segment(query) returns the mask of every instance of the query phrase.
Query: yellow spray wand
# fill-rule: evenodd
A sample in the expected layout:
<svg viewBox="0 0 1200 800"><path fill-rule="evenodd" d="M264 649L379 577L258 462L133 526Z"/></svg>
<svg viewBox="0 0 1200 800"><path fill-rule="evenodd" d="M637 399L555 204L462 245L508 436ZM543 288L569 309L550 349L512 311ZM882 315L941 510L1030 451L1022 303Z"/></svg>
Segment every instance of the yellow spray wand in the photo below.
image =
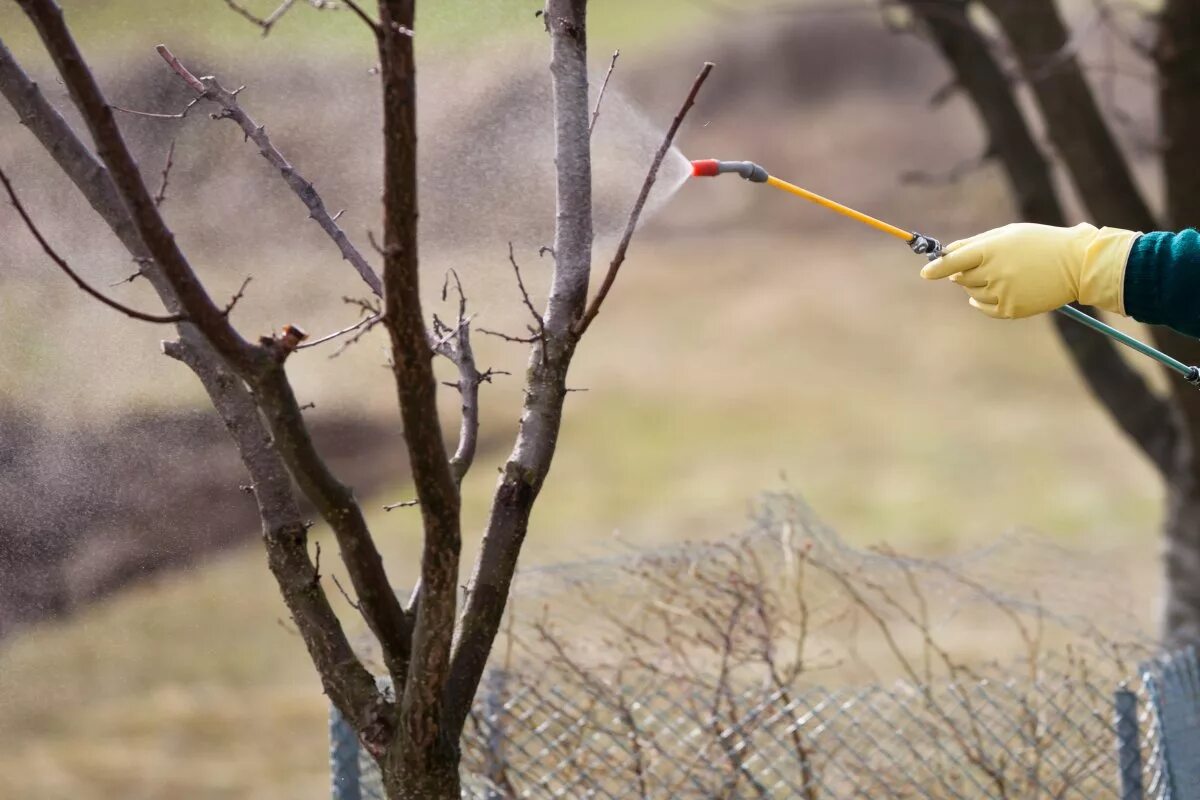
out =
<svg viewBox="0 0 1200 800"><path fill-rule="evenodd" d="M810 191L770 175L758 164L746 161L723 161L711 160L692 161L693 176L715 176L727 173L735 173L752 182L763 183L792 194L902 240L917 254L925 255L931 260L942 256L943 244L935 238L900 228ZM1184 377L1191 384L1200 387L1200 368L1188 365L1103 322L1072 306L1062 306L1057 311L1155 360Z"/></svg>

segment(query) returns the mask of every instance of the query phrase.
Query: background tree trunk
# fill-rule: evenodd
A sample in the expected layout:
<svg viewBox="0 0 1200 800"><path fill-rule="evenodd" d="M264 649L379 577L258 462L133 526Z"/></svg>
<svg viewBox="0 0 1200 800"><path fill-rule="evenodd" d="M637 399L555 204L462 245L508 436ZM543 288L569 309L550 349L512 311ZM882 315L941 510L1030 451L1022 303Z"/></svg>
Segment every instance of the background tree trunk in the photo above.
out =
<svg viewBox="0 0 1200 800"><path fill-rule="evenodd" d="M1195 138L1200 130L1200 16L1195 3L1184 0L1167 0L1161 16L1155 58L1160 81L1160 115L1163 144L1162 164L1166 194L1166 227L1173 230L1200 225L1200 155ZM1168 483L1164 552L1165 567L1164 632L1169 642L1179 645L1200 643L1200 392L1178 382L1172 386L1181 426L1186 430L1185 442ZM1200 342L1174 334L1168 344L1183 358L1194 364L1200 355Z"/></svg>
<svg viewBox="0 0 1200 800"><path fill-rule="evenodd" d="M1095 223L1147 231L1162 227L1183 228L1200 218L1200 163L1191 139L1199 124L1200 23L1187 0L1170 0L1162 18L1157 61L1162 82L1161 113L1167 142L1163 163L1167 176L1168 220L1157 222L1141 196L1128 163L1117 144L1076 55L1069 30L1054 0L983 0L1012 46L1059 160ZM1163 641L1169 647L1200 643L1200 458L1200 392L1171 376L1169 395L1158 397L1109 341L1058 315L1053 315L1057 330L1086 384L1117 424L1156 466L1165 483ZM1050 161L1044 156L1016 99L1016 82L1007 75L988 42L968 16L969 0L943 2L907 1L978 111L989 139L989 153L1001 161L1023 220L1055 225L1067 223L1054 187ZM1159 346L1191 364L1200 360L1200 342L1161 327L1151 329Z"/></svg>

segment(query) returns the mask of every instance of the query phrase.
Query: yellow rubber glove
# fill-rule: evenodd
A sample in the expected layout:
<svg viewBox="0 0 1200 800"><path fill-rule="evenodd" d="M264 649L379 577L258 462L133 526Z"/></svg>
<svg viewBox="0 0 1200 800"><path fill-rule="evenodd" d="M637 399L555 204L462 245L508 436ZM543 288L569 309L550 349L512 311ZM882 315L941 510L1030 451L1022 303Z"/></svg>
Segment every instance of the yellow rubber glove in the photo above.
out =
<svg viewBox="0 0 1200 800"><path fill-rule="evenodd" d="M1068 228L1017 222L947 245L944 256L926 265L921 272L922 277L932 280L947 278L963 287L970 296L970 304L992 318L1008 319L1028 317L1075 301L1124 315L1123 288L1125 267L1131 247L1141 233L1107 227L1100 229L1085 223Z"/></svg>

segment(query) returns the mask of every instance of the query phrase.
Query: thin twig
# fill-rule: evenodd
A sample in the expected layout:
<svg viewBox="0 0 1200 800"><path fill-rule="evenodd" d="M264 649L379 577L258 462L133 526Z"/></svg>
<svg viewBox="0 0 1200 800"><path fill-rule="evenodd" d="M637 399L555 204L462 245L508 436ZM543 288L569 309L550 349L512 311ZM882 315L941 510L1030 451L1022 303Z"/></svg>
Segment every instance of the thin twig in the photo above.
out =
<svg viewBox="0 0 1200 800"><path fill-rule="evenodd" d="M291 8L296 0L285 0L269 15L265 18L258 17L232 0L225 0L226 5L241 16L262 29L262 37L268 36L272 28Z"/></svg>
<svg viewBox="0 0 1200 800"><path fill-rule="evenodd" d="M243 298L245 290L252 279L252 276L247 276L243 281L240 287L227 304L224 310L224 314L228 316L239 301Z"/></svg>
<svg viewBox="0 0 1200 800"><path fill-rule="evenodd" d="M523 282L519 267L515 259L512 242L510 241L508 245L510 263L513 268L517 283L522 296L523 303L537 322L540 328L544 328L545 324L543 318L532 302L529 294Z"/></svg>
<svg viewBox="0 0 1200 800"><path fill-rule="evenodd" d="M120 112L132 115L158 119L182 119L186 118L190 111L202 98L198 97L192 100L184 107L183 111L173 114L142 111L109 104L111 108Z"/></svg>
<svg viewBox="0 0 1200 800"><path fill-rule="evenodd" d="M629 245L661 164L672 145L675 136L684 119L691 108L700 89L715 65L711 62L706 62L696 78L684 102L668 130L655 156L631 213L626 227L615 254L598 292L582 317L574 326L574 333L578 338L583 335L599 311L601 306L608 294L625 259Z"/></svg>
<svg viewBox="0 0 1200 800"><path fill-rule="evenodd" d="M477 328L480 333L498 338L511 343L526 344L531 344L540 340L537 335L529 337L518 337L484 328Z"/></svg>
<svg viewBox="0 0 1200 800"><path fill-rule="evenodd" d="M619 49L614 51L607 71L599 90L590 123L589 128L589 136L593 134L600 112L601 106L607 86L615 68L620 53Z"/></svg>
<svg viewBox="0 0 1200 800"><path fill-rule="evenodd" d="M157 324L168 324L184 321L188 318L184 314L164 315L153 315L138 311L109 298L83 280L51 246L42 235L18 198L13 187L6 174L0 169L0 178L13 206L30 232L41 246L46 255L84 291L107 306L119 311L134 319Z"/></svg>
<svg viewBox="0 0 1200 800"><path fill-rule="evenodd" d="M382 29L379 23L374 20L353 0L343 0L341 1L364 22L372 31L377 36L382 35Z"/></svg>
<svg viewBox="0 0 1200 800"><path fill-rule="evenodd" d="M213 77L197 78L175 57L165 45L160 44L155 49L177 75L207 100L221 106L222 112L218 117L232 119L243 131L247 139L254 142L265 159L279 171L284 180L309 210L309 215L336 244L344 260L348 260L376 296L382 296L382 284L378 276L330 215L315 187L296 170L272 144L263 127L254 121L238 104L235 92L226 91Z"/></svg>
<svg viewBox="0 0 1200 800"><path fill-rule="evenodd" d="M311 578L311 585L315 587L319 585L321 576L320 572L321 552L321 546L319 541L315 543L315 555L313 568L313 572Z"/></svg>
<svg viewBox="0 0 1200 800"><path fill-rule="evenodd" d="M365 333L371 329L382 320L382 315L372 315L374 316L365 317L352 325L321 337L304 343L298 346L297 349L304 349L314 347L342 336L365 328L362 332Z"/></svg>
<svg viewBox="0 0 1200 800"><path fill-rule="evenodd" d="M352 608L361 613L361 608L358 603L353 600L337 578L336 574L331 574L330 576L335 586L339 591L344 599Z"/></svg>
<svg viewBox="0 0 1200 800"><path fill-rule="evenodd" d="M414 499L385 505L383 507L384 511L389 511L400 508L409 508L419 506L419 500Z"/></svg>
<svg viewBox="0 0 1200 800"><path fill-rule="evenodd" d="M119 281L109 284L109 288L114 288L127 283L131 283L144 275L142 265L139 264L139 269Z"/></svg>
<svg viewBox="0 0 1200 800"><path fill-rule="evenodd" d="M517 283L522 296L523 303L530 312L536 323L536 327L527 327L540 341L542 346L542 356L543 360L548 357L548 345L544 317L537 311L523 282L519 267L515 259L512 241L508 243L510 264L513 268Z"/></svg>
<svg viewBox="0 0 1200 800"><path fill-rule="evenodd" d="M156 206L161 206L166 198L166 191L168 187L169 177L170 171L173 165L173 158L176 144L176 140L172 139L169 148L165 164L162 173L160 186L154 197L154 202Z"/></svg>

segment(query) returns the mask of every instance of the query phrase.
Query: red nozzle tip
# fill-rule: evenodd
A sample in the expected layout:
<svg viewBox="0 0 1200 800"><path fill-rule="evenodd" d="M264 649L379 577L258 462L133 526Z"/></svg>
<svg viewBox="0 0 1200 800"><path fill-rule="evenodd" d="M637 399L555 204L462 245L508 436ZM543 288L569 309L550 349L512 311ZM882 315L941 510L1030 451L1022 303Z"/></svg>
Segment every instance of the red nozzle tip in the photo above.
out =
<svg viewBox="0 0 1200 800"><path fill-rule="evenodd" d="M696 177L707 176L717 176L719 173L719 162L714 159L706 159L704 160L695 160L691 162L692 168L692 175Z"/></svg>

